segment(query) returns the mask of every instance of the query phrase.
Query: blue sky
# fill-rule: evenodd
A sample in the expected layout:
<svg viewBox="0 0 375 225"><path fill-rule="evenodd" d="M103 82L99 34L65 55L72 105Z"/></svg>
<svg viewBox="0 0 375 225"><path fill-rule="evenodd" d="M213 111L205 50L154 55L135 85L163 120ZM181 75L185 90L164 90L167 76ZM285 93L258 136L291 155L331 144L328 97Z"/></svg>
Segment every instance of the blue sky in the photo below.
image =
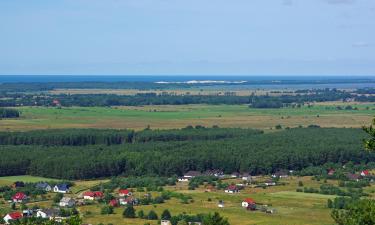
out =
<svg viewBox="0 0 375 225"><path fill-rule="evenodd" d="M201 75L231 74L238 75L375 75L375 0L369 0L187 0L43 0L2 0L0 4L0 74L92 74L155 75L159 74L172 75L184 74Z"/></svg>

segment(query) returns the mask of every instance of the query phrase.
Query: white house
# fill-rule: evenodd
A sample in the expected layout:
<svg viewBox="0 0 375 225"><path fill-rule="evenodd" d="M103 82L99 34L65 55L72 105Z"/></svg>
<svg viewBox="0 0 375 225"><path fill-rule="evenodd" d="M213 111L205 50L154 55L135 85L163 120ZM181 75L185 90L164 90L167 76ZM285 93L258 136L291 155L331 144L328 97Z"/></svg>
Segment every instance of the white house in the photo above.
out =
<svg viewBox="0 0 375 225"><path fill-rule="evenodd" d="M60 217L61 213L59 209L44 209L42 210L38 210L36 214L36 217L40 217L45 219L49 219L52 220L62 218Z"/></svg>
<svg viewBox="0 0 375 225"><path fill-rule="evenodd" d="M245 198L243 202L242 200L242 207L247 208L252 205L255 205L256 204L254 200L250 198L246 198L246 200Z"/></svg>
<svg viewBox="0 0 375 225"><path fill-rule="evenodd" d="M73 207L75 204L75 200L69 197L63 197L60 201L59 206L64 207Z"/></svg>
<svg viewBox="0 0 375 225"><path fill-rule="evenodd" d="M57 184L59 185L55 185L53 189L54 192L59 193L68 193L69 191L69 186L66 184Z"/></svg>
<svg viewBox="0 0 375 225"><path fill-rule="evenodd" d="M171 225L171 222L168 220L161 220L161 223L159 224L164 225Z"/></svg>

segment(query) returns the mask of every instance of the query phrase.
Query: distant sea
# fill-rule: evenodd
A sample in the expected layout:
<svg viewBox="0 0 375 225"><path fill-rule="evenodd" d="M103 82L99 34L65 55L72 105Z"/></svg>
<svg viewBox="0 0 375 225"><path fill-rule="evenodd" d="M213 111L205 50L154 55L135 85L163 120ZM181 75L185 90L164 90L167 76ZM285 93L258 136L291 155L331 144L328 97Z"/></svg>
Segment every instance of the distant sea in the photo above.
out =
<svg viewBox="0 0 375 225"><path fill-rule="evenodd" d="M211 81L229 83L233 82L233 83L246 81L246 84L238 84L234 86L230 85L233 88L268 88L278 86L278 88L337 88L359 88L370 87L375 88L375 76L246 76L224 75L217 76L211 75L210 76L204 75L200 76L196 75L178 75L174 76L170 75L129 75L123 76L115 75L95 75L91 76L81 75L0 75L0 83L34 82L150 82L181 83L193 81L202 82ZM276 84L281 81L299 81L299 84L278 84ZM320 81L313 85L311 81ZM266 83L258 83L263 81Z"/></svg>

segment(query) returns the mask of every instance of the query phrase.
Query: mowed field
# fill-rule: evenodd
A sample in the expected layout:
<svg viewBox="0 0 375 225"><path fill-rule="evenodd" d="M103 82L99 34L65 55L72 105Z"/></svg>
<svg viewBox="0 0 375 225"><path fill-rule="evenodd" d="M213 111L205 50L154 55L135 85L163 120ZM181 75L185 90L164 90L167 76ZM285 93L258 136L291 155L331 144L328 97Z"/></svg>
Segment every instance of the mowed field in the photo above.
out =
<svg viewBox="0 0 375 225"><path fill-rule="evenodd" d="M22 113L21 118L15 119L6 119L0 120L0 130L17 130L19 131L37 129L64 128L107 128L122 129L126 128L138 130L143 129L149 126L153 129L165 129L186 127L188 125L196 125L228 127L254 128L268 130L272 129L279 124L285 127L307 126L313 124L319 125L323 127L359 127L370 123L375 113L375 105L372 103L356 103L327 102L319 104L313 104L313 107L302 106L301 108L259 109L254 109L250 108L246 105L167 105L130 107L126 106L114 107L64 107L60 109L51 107L17 107ZM338 110L337 105L343 108L348 105L358 108L358 110Z"/></svg>
<svg viewBox="0 0 375 225"><path fill-rule="evenodd" d="M326 208L328 198L332 199L337 196L295 192L299 181L303 182L304 186L309 187L318 187L324 182L311 180L311 177L290 177L282 180L285 184L280 186L270 187L266 189L260 188L247 187L238 194L228 194L221 190L210 192L206 192L203 186L195 190L188 190L187 183L179 183L175 186L164 187L166 189L192 196L193 200L190 204L182 204L180 200L173 198L161 204L148 205L144 206L135 206L136 211L143 210L146 214L152 209L160 216L163 210L168 209L174 215L182 213L190 214L209 213L218 212L223 216L229 219L230 224L235 225L302 225L323 225L334 224L330 216L330 209ZM82 216L85 223L98 224L100 223L107 224L111 223L117 225L122 224L131 225L142 225L148 222L154 225L158 221L150 221L143 219L123 219L122 214L124 207L115 208L115 213L111 215L101 215L100 211L104 204L94 203L96 204L81 206L77 208ZM276 214L269 214L259 211L248 211L241 207L242 200L248 197L253 198L259 205L267 205L271 208L276 210ZM74 197L78 197L80 192L78 190L84 191L90 187L106 181L77 181L73 193L68 195ZM35 203L28 203L28 207L37 204L42 207L51 207L53 201L49 200ZM10 210L9 205L0 201L0 211L6 212ZM217 205L220 200L224 201L225 207L219 209ZM133 194L137 197L143 196L144 192L136 192ZM239 180L228 180L224 182L242 182ZM152 192L153 198L160 193ZM52 199L54 192L47 195ZM327 182L337 184L336 180ZM22 180L22 176L17 180ZM261 180L265 178L255 178Z"/></svg>

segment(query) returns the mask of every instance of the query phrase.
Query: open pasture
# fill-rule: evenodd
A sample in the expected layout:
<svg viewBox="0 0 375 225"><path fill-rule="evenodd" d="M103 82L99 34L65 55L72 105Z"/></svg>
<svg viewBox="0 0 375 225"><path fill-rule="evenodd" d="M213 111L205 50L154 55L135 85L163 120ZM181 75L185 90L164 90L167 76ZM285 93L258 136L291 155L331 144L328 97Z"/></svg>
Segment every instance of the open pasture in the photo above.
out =
<svg viewBox="0 0 375 225"><path fill-rule="evenodd" d="M322 127L360 127L370 122L374 114L375 105L368 103L341 103L333 102L330 104L325 103L313 104L313 107L303 106L300 108L260 109L249 108L247 105L164 105L148 106L90 107L71 107L67 108L37 107L17 107L22 113L20 119L8 119L0 120L0 130L16 130L20 131L25 130L59 128L106 128L123 129L125 128L139 130L143 129L149 126L154 129L166 129L186 127L188 125L203 125L209 127L216 125L223 127L257 128L257 129L270 130L279 124L285 127L307 126L311 124L319 125ZM353 110L338 109L337 107L345 108L348 104L359 109Z"/></svg>

